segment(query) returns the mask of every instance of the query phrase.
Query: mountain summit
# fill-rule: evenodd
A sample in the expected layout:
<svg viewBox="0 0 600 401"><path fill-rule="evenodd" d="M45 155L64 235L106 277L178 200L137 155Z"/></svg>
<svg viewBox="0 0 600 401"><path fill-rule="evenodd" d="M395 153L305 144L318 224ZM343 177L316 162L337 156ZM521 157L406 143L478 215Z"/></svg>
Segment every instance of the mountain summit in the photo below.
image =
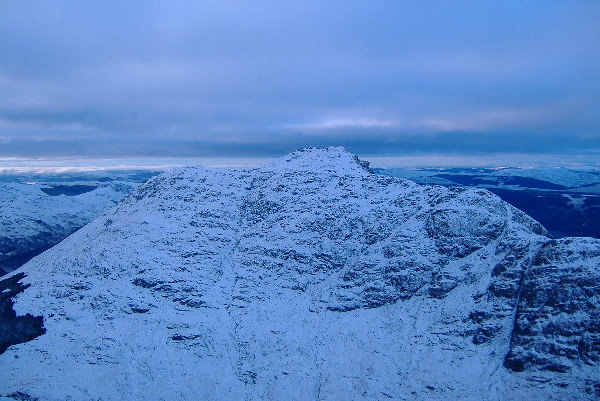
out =
<svg viewBox="0 0 600 401"><path fill-rule="evenodd" d="M0 349L0 394L13 399L76 400L200 400L433 400L594 399L600 396L600 276L600 240L584 238L551 239L539 223L485 190L422 186L406 180L369 173L368 165L340 148L303 149L262 167L246 170L225 170L197 167L174 170L149 180L109 211L0 282L0 328L5 328Z"/></svg>

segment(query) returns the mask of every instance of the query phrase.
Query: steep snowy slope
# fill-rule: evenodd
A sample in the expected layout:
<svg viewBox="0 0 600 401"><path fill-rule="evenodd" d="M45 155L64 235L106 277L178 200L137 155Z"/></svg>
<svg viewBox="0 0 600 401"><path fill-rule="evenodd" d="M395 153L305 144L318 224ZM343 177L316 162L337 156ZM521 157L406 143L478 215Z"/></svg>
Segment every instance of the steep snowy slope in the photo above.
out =
<svg viewBox="0 0 600 401"><path fill-rule="evenodd" d="M47 400L185 399L190 400L434 400L593 399L600 395L598 324L598 266L600 241L588 239L551 240L538 223L485 190L421 186L409 181L369 173L366 164L339 148L300 150L270 164L253 170L179 169L151 179L109 211L0 282L3 299L0 329L16 331L3 339L6 351L0 355L0 395L21 399L26 396Z"/></svg>
<svg viewBox="0 0 600 401"><path fill-rule="evenodd" d="M34 256L54 245L76 230L83 226L114 205L132 190L137 184L112 182L101 185L91 191L74 196L50 196L44 190L52 189L39 185L30 185L19 183L0 183L0 276L6 271L13 270Z"/></svg>

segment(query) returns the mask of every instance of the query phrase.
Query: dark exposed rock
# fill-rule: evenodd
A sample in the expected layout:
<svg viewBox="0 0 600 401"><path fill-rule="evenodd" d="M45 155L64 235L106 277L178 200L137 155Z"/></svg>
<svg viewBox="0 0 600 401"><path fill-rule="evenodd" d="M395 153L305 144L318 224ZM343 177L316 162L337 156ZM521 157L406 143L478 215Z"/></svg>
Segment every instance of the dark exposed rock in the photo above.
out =
<svg viewBox="0 0 600 401"><path fill-rule="evenodd" d="M590 395L593 395L599 398L600 398L600 381L588 380L586 382L585 392Z"/></svg>
<svg viewBox="0 0 600 401"><path fill-rule="evenodd" d="M6 394L6 398L11 398L18 401L38 401L39 399L26 393L21 391L18 391L7 395Z"/></svg>
<svg viewBox="0 0 600 401"><path fill-rule="evenodd" d="M473 336L472 340L474 344L482 344L488 341L494 337L498 332L500 330L500 326L492 324L490 325L483 325L479 327L476 332Z"/></svg>
<svg viewBox="0 0 600 401"><path fill-rule="evenodd" d="M439 299L445 297L450 291L458 286L459 282L458 280L445 273L438 273L434 274L432 282L429 288L429 295L434 298L438 298Z"/></svg>
<svg viewBox="0 0 600 401"><path fill-rule="evenodd" d="M469 314L469 319L476 323L481 323L489 319L491 316L488 312L482 311L474 311Z"/></svg>
<svg viewBox="0 0 600 401"><path fill-rule="evenodd" d="M32 340L46 332L43 322L43 316L34 316L27 314L24 316L17 316L13 308L14 304L12 298L16 295L24 291L29 285L24 285L19 282L25 277L25 273L20 273L0 281L0 354L2 354L9 346L26 342Z"/></svg>
<svg viewBox="0 0 600 401"><path fill-rule="evenodd" d="M171 335L171 340L176 341L181 341L192 340L197 338L201 336L197 335L173 335L172 337Z"/></svg>
<svg viewBox="0 0 600 401"><path fill-rule="evenodd" d="M157 286L158 284L162 284L163 283L152 281L151 281L141 278L137 278L132 281L132 285L138 286L144 288L151 288Z"/></svg>

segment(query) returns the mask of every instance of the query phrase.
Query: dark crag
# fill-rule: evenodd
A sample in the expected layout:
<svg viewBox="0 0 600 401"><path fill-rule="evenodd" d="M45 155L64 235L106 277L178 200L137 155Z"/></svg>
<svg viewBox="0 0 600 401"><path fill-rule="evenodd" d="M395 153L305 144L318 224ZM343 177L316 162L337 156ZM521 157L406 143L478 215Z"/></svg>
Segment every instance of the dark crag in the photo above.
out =
<svg viewBox="0 0 600 401"><path fill-rule="evenodd" d="M13 308L14 304L12 298L29 287L29 283L25 285L19 282L25 277L25 273L20 273L8 278L0 281L0 354L4 353L9 346L26 342L32 340L46 332L42 316L32 316L30 313L23 316L17 316Z"/></svg>

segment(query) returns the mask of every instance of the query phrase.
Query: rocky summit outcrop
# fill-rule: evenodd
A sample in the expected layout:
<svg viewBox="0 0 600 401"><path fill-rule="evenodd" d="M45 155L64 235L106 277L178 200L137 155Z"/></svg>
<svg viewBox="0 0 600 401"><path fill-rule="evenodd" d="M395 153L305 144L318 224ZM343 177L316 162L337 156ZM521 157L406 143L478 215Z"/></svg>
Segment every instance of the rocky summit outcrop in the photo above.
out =
<svg viewBox="0 0 600 401"><path fill-rule="evenodd" d="M485 190L421 186L410 181L371 173L367 164L340 148L300 150L265 166L250 170L178 169L149 180L112 209L53 248L26 264L8 279L22 291L12 299L10 317L43 318L43 332L30 341L11 344L0 357L0 395L45 400L196 399L217 400L450 400L568 400L595 399L600 391L598 315L598 268L600 241L582 238L552 240L541 225Z"/></svg>

